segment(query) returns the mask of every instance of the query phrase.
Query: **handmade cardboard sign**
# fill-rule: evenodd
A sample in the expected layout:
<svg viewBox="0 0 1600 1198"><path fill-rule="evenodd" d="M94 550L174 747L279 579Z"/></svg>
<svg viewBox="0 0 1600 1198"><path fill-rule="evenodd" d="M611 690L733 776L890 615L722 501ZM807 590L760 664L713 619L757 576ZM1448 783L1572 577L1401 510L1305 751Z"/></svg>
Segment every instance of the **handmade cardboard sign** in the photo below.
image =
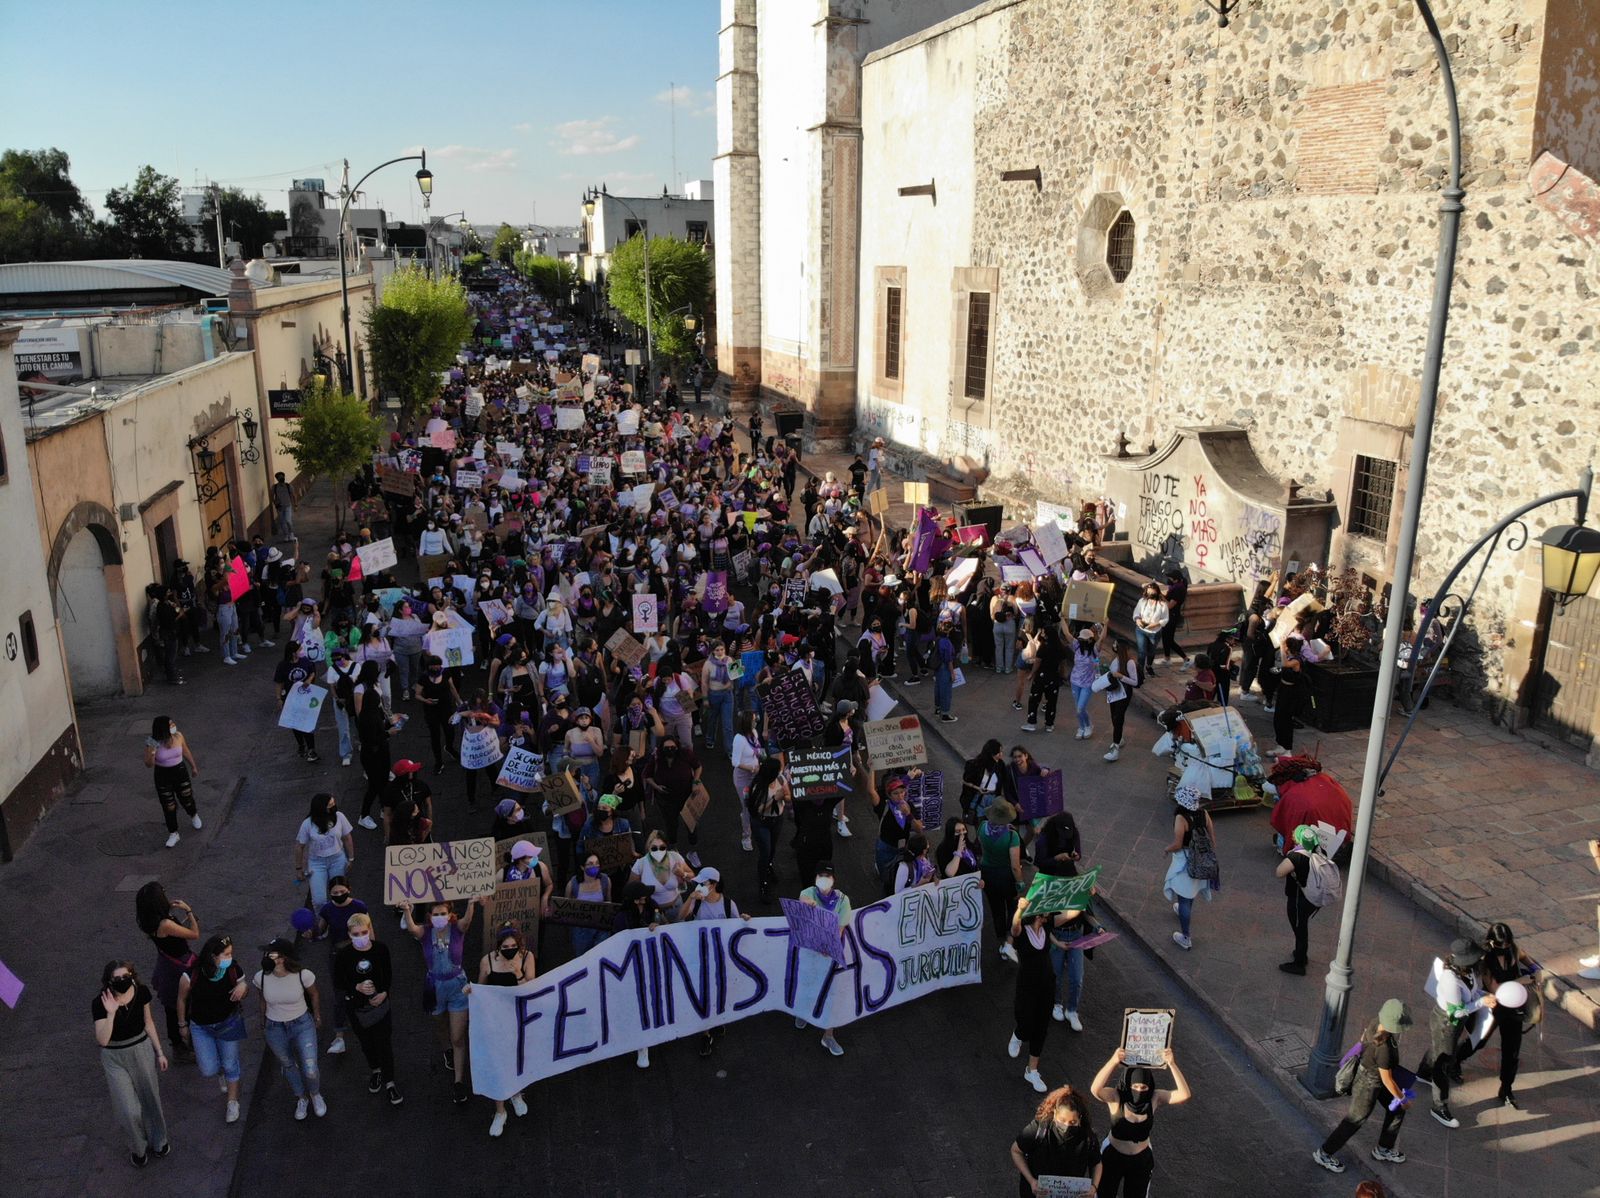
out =
<svg viewBox="0 0 1600 1198"><path fill-rule="evenodd" d="M459 900L492 893L496 885L495 843L491 837L415 845L391 845L386 849L384 903L389 906Z"/></svg>
<svg viewBox="0 0 1600 1198"><path fill-rule="evenodd" d="M542 789L543 773L541 756L520 747L512 747L506 755L496 782L497 786L527 794L538 792Z"/></svg>
<svg viewBox="0 0 1600 1198"><path fill-rule="evenodd" d="M928 758L920 718L914 714L900 717L868 722L863 727L873 769L897 769L928 762Z"/></svg>
<svg viewBox="0 0 1600 1198"><path fill-rule="evenodd" d="M1095 1194L1095 1189L1092 1179L1052 1174L1040 1174L1035 1177L1037 1183L1034 1190L1036 1198L1076 1198Z"/></svg>
<svg viewBox="0 0 1600 1198"><path fill-rule="evenodd" d="M625 629L619 627L606 643L605 648L619 658L630 668L639 668L646 655L645 647Z"/></svg>
<svg viewBox="0 0 1600 1198"><path fill-rule="evenodd" d="M356 551L364 574L370 576L394 568L399 562L392 538L384 538L367 545L359 546Z"/></svg>
<svg viewBox="0 0 1600 1198"><path fill-rule="evenodd" d="M631 866L635 859L633 835L624 832L605 836L590 836L583 845L583 854L595 854L599 859L600 868L606 872Z"/></svg>
<svg viewBox="0 0 1600 1198"><path fill-rule="evenodd" d="M934 770L911 775L907 779L907 799L924 829L931 833L943 825L944 787L942 771Z"/></svg>
<svg viewBox="0 0 1600 1198"><path fill-rule="evenodd" d="M786 754L790 776L791 791L794 801L832 801L853 792L850 783L853 771L848 749L830 747L817 749L789 749Z"/></svg>
<svg viewBox="0 0 1600 1198"><path fill-rule="evenodd" d="M484 768L501 760L502 755L497 730L491 727L476 727L464 731L461 740L459 757L461 768L468 770Z"/></svg>
<svg viewBox="0 0 1600 1198"><path fill-rule="evenodd" d="M1058 769L1045 776L1021 775L1015 777L1019 813L1023 819L1031 821L1046 818L1064 809L1064 773Z"/></svg>
<svg viewBox="0 0 1600 1198"><path fill-rule="evenodd" d="M803 672L792 669L756 688L767 713L769 730L781 744L808 742L821 734L825 724L808 681Z"/></svg>
<svg viewBox="0 0 1600 1198"><path fill-rule="evenodd" d="M928 483L905 481L903 485L903 502L915 505L926 505L930 503Z"/></svg>
<svg viewBox="0 0 1600 1198"><path fill-rule="evenodd" d="M327 688L308 684L301 684L290 687L279 716L278 726L307 734L315 732L320 714L329 692Z"/></svg>
<svg viewBox="0 0 1600 1198"><path fill-rule="evenodd" d="M1171 1047L1176 1009L1125 1009L1122 1042L1126 1065L1165 1068L1164 1051Z"/></svg>
<svg viewBox="0 0 1600 1198"><path fill-rule="evenodd" d="M708 789L702 784L696 783L691 792L680 813L680 819L688 830L692 832L697 828L698 823L709 805L710 797Z"/></svg>
<svg viewBox="0 0 1600 1198"><path fill-rule="evenodd" d="M571 406L561 406L555 410L555 426L558 431L574 431L582 429L584 424L584 414L582 408Z"/></svg>
<svg viewBox="0 0 1600 1198"><path fill-rule="evenodd" d="M498 881L493 892L481 901L483 925L497 935L502 928L511 927L519 931L530 948L536 948L538 941L538 928L541 906L542 879L536 876L523 881L515 882Z"/></svg>
<svg viewBox="0 0 1600 1198"><path fill-rule="evenodd" d="M838 915L821 907L783 896L780 902L792 941L796 947L817 952L841 966L846 965Z"/></svg>
<svg viewBox="0 0 1600 1198"><path fill-rule="evenodd" d="M1033 539L1047 565L1062 560L1068 556L1068 547L1064 536L1058 524L1053 520L1046 520L1035 524L1032 529Z"/></svg>
<svg viewBox="0 0 1600 1198"><path fill-rule="evenodd" d="M868 494L867 499L869 513L875 515L881 515L887 511L891 503L888 490L881 488Z"/></svg>
<svg viewBox="0 0 1600 1198"><path fill-rule="evenodd" d="M631 596L632 610L632 627L635 634L648 634L657 632L659 627L659 610L657 597L652 594L635 593Z"/></svg>
<svg viewBox="0 0 1600 1198"><path fill-rule="evenodd" d="M620 456L620 471L626 475L643 475L647 470L644 450L624 450Z"/></svg>
<svg viewBox="0 0 1600 1198"><path fill-rule="evenodd" d="M1044 914L1070 910L1084 910L1088 908L1101 867L1097 866L1084 874L1071 877L1057 877L1040 873L1036 875L1027 893L1027 910L1029 915Z"/></svg>
<svg viewBox="0 0 1600 1198"><path fill-rule="evenodd" d="M557 774L546 774L543 783L543 800L552 816L561 816L583 807L583 802L581 790L570 772L564 771Z"/></svg>
<svg viewBox="0 0 1600 1198"><path fill-rule="evenodd" d="M621 905L610 902L596 902L556 895L551 898L546 922L556 925L587 928L608 931L613 929Z"/></svg>
<svg viewBox="0 0 1600 1198"><path fill-rule="evenodd" d="M1067 586L1063 606L1066 617L1072 621L1100 623L1107 623L1115 587L1113 583L1084 580L1071 582Z"/></svg>

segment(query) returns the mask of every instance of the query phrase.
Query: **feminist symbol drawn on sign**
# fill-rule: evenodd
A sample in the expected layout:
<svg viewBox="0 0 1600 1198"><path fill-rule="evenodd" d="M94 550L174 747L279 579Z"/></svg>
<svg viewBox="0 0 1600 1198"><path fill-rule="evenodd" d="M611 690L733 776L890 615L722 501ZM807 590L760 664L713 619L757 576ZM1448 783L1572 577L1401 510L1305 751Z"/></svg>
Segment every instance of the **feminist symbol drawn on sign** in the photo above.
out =
<svg viewBox="0 0 1600 1198"><path fill-rule="evenodd" d="M635 593L632 597L633 619L633 631L638 634L656 633L659 625L657 602L655 595Z"/></svg>

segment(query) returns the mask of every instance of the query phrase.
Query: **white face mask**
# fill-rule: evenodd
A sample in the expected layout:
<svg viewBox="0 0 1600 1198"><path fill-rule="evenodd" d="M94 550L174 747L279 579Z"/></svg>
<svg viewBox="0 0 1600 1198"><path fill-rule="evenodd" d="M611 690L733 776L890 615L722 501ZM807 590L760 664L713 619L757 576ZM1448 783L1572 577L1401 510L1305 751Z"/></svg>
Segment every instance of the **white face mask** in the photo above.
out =
<svg viewBox="0 0 1600 1198"><path fill-rule="evenodd" d="M351 940L352 946L359 950L366 950L372 945L372 937L369 935L357 934L351 934Z"/></svg>
<svg viewBox="0 0 1600 1198"><path fill-rule="evenodd" d="M664 860L667 851L663 848L657 847L649 850L649 856L654 862L659 863Z"/></svg>
<svg viewBox="0 0 1600 1198"><path fill-rule="evenodd" d="M436 929L443 929L449 925L449 917L446 915L435 915L431 917L431 924Z"/></svg>
<svg viewBox="0 0 1600 1198"><path fill-rule="evenodd" d="M818 876L815 880L815 886L819 893L825 894L832 891L834 884L834 878L826 876Z"/></svg>

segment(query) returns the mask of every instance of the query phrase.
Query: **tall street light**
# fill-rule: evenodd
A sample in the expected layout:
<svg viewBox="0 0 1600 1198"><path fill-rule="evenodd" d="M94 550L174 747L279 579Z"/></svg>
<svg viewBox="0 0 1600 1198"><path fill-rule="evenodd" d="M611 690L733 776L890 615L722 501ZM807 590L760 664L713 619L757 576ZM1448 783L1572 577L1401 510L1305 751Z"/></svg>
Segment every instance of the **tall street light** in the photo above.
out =
<svg viewBox="0 0 1600 1198"><path fill-rule="evenodd" d="M344 391L353 392L353 349L350 320L347 273L345 224L350 202L366 180L377 171L399 162L419 161L421 165L415 176L426 210L431 200L433 176L426 166L426 153L424 148L418 155L401 156L379 164L360 177L354 187L346 188L341 204L338 236L342 309L341 316L344 339L345 359L342 370Z"/></svg>
<svg viewBox="0 0 1600 1198"><path fill-rule="evenodd" d="M434 232L446 221L455 216L462 217L461 226L468 226L464 211L456 211L432 218L427 222L425 235L428 271L431 277L436 275L433 249L434 245Z"/></svg>
<svg viewBox="0 0 1600 1198"><path fill-rule="evenodd" d="M654 395L653 350L653 323L650 272L650 260L648 222L643 218L625 201L604 191L598 192L592 191L586 194L583 206L585 215L592 218L596 208L597 199L602 198L621 204L640 226L643 248L644 283L646 323L647 392Z"/></svg>

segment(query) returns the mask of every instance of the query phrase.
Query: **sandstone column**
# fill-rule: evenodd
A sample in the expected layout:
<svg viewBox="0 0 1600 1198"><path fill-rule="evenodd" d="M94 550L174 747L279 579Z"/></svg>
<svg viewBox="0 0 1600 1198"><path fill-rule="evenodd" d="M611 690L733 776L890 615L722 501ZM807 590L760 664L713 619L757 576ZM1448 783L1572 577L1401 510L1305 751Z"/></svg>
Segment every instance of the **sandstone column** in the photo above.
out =
<svg viewBox="0 0 1600 1198"><path fill-rule="evenodd" d="M722 0L717 89L717 151L714 161L715 213L715 278L717 321L718 391L728 398L731 411L747 411L758 403L761 381L761 309L760 166L758 134L759 91L756 12L758 0Z"/></svg>

